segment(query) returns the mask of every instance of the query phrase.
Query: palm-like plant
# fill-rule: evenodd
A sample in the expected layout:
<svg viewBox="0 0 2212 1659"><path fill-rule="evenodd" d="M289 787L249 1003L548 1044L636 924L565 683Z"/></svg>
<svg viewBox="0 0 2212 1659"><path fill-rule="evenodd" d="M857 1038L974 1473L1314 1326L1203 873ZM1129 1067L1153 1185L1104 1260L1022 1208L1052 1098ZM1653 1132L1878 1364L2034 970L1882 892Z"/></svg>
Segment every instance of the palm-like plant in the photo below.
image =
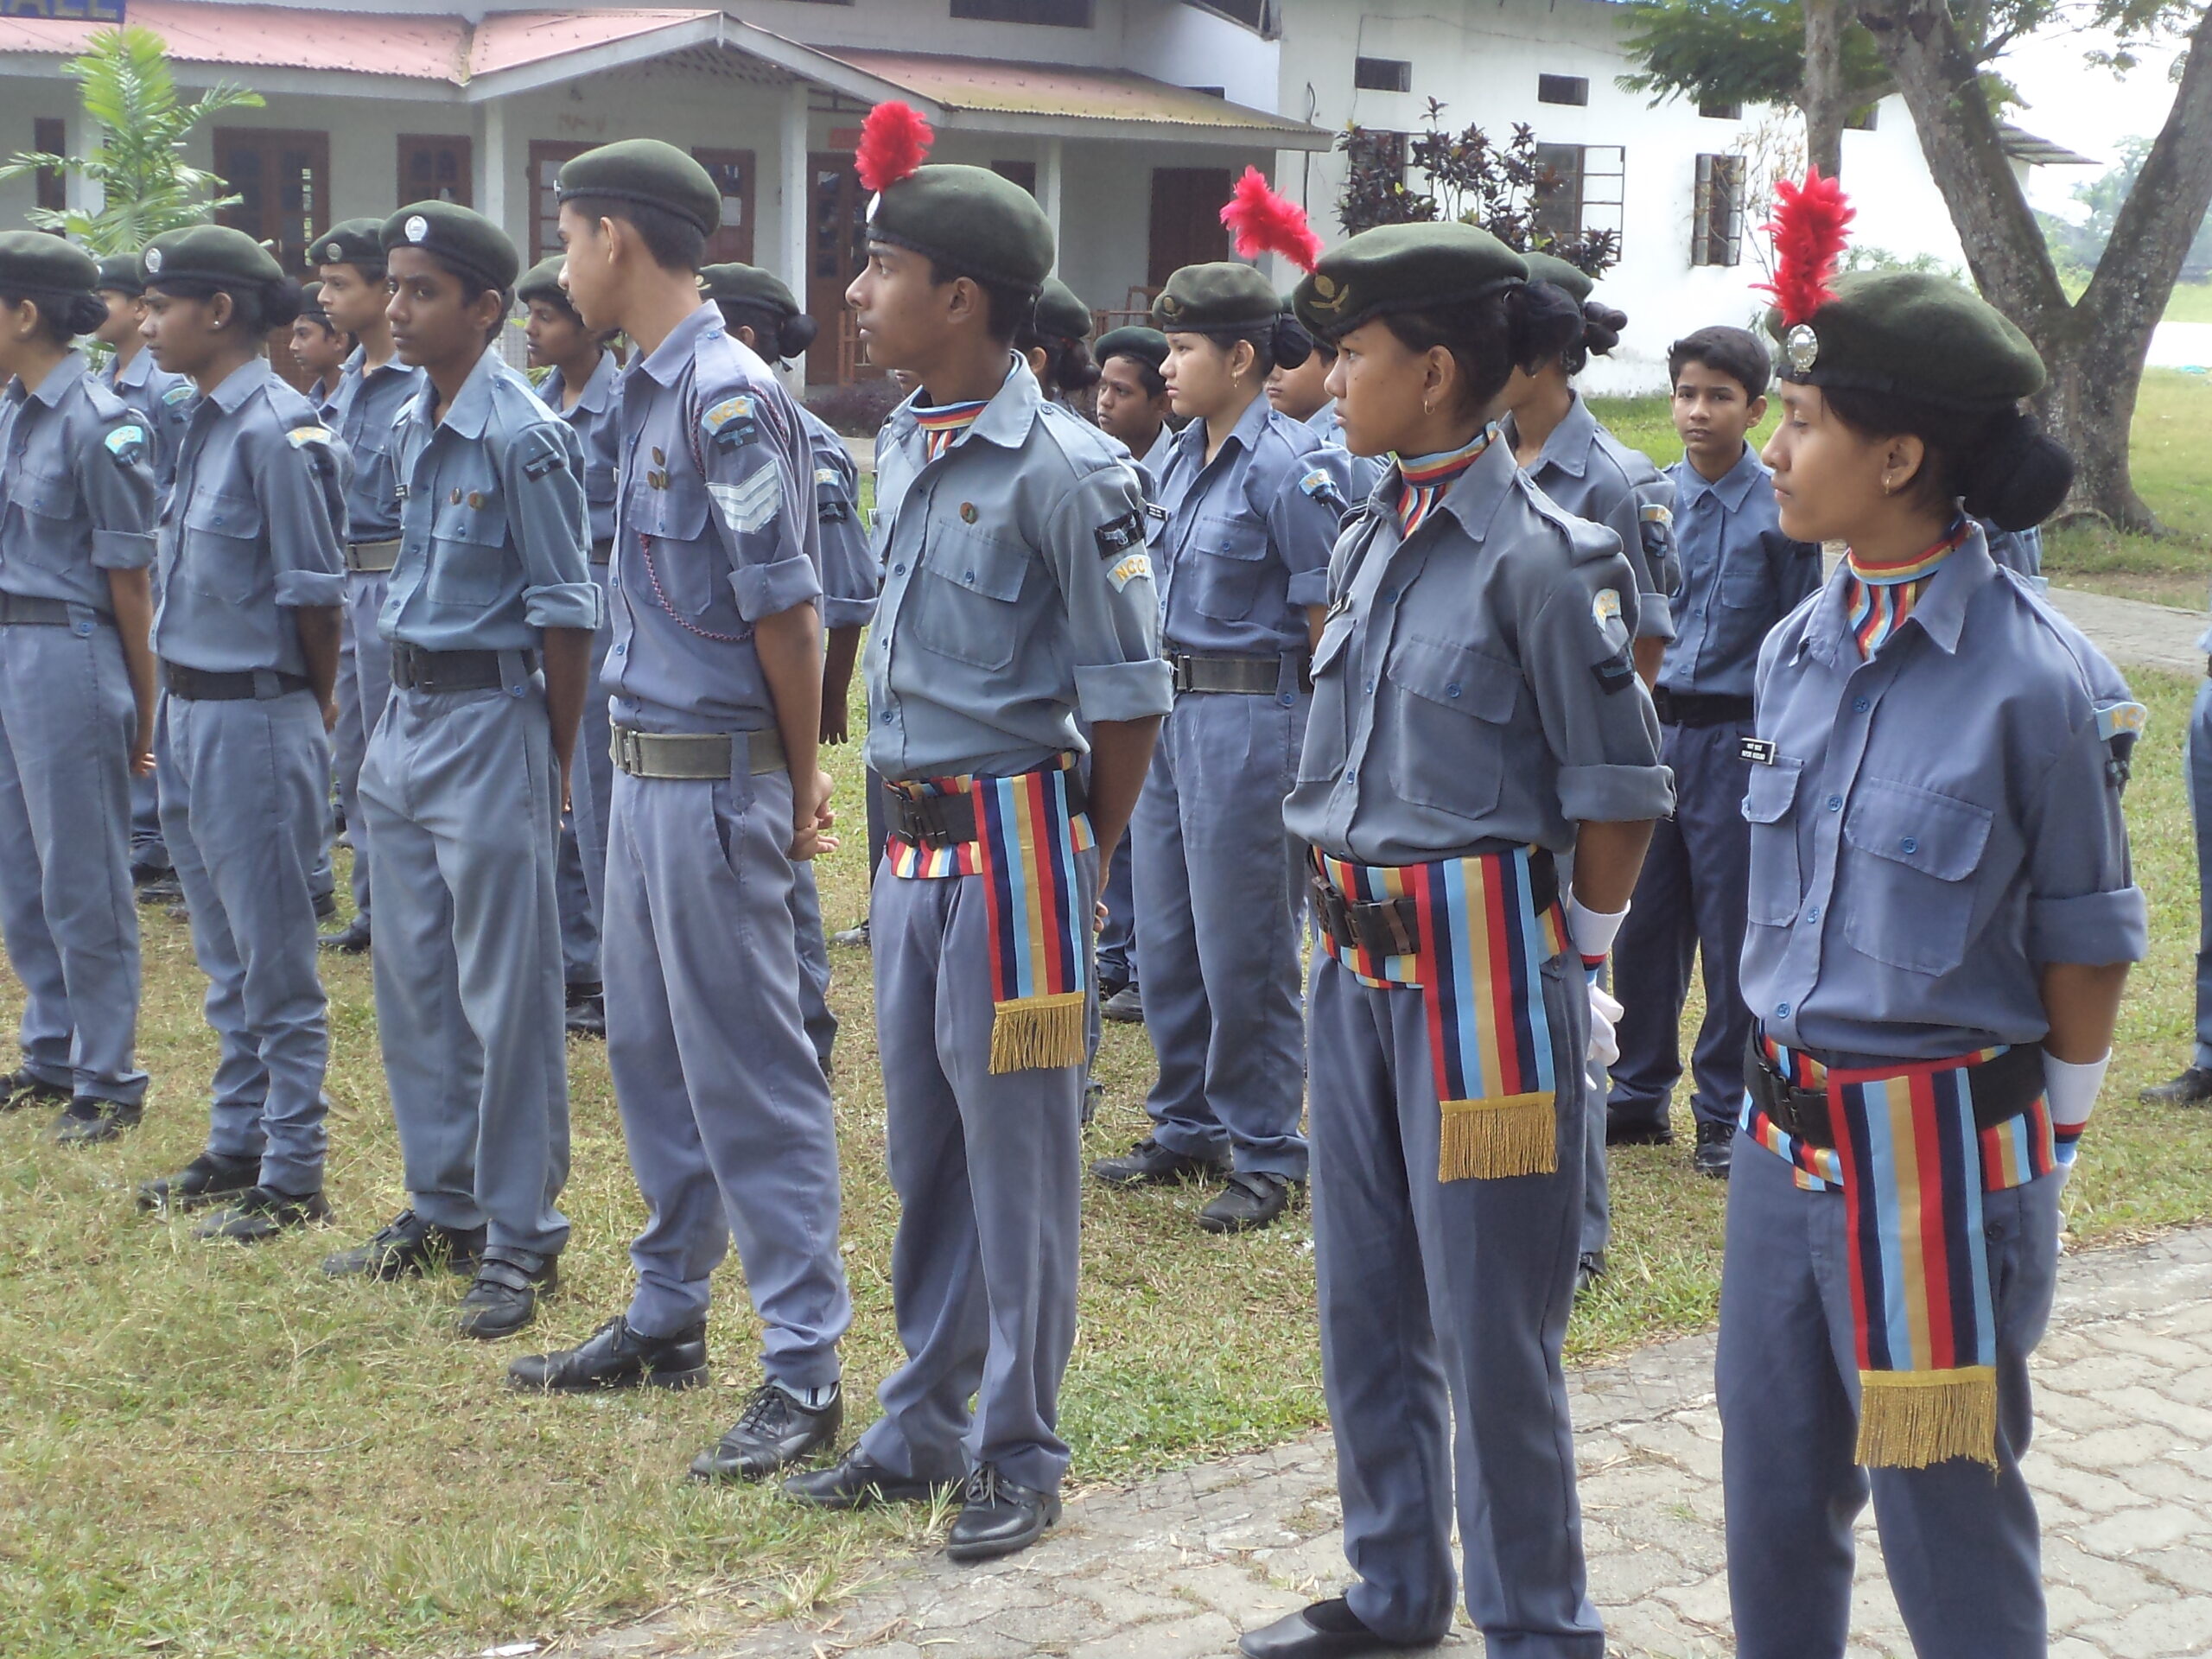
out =
<svg viewBox="0 0 2212 1659"><path fill-rule="evenodd" d="M264 105L261 95L230 83L219 83L190 104L181 103L162 39L148 29L133 25L96 33L85 54L65 64L63 73L80 83L83 109L100 128L100 143L89 157L19 152L0 166L0 181L48 169L79 173L99 186L104 200L99 211L35 209L27 217L34 227L62 232L97 255L135 252L165 230L211 220L218 211L237 202L219 175L186 164L182 155L187 138L201 122L229 110Z"/></svg>

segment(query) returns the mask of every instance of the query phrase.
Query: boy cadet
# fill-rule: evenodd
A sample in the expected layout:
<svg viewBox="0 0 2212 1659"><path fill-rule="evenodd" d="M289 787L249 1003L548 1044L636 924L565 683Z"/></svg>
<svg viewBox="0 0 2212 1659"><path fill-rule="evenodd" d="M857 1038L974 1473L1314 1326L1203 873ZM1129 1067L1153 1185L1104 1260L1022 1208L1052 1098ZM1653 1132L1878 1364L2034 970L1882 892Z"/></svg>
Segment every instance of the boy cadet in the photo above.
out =
<svg viewBox="0 0 2212 1659"><path fill-rule="evenodd" d="M391 571L398 553L401 513L391 448L398 412L423 385L421 370L396 358L390 321L382 220L359 217L333 226L311 248L320 269L319 300L333 327L354 334L360 344L346 360L330 405L330 418L351 454L353 467L345 525L347 622L338 690L340 720L334 734L340 803L355 852L351 880L356 913L342 929L322 938L324 946L348 954L365 952L370 945L372 859L358 800L358 778L367 741L382 716L391 690L391 652L378 631Z"/></svg>
<svg viewBox="0 0 2212 1659"><path fill-rule="evenodd" d="M628 1307L576 1348L518 1361L509 1372L515 1387L571 1390L703 1382L710 1279L734 1232L764 1333L765 1379L729 1433L691 1465L698 1478L760 1479L832 1444L843 1417L837 1344L851 1318L838 1247L839 1190L832 1098L801 1022L798 962L791 907L794 864L830 848L829 778L817 765L823 662L813 472L794 407L762 359L733 338L696 278L706 239L719 225L720 195L709 175L686 153L656 140L626 140L571 159L558 177L567 288L588 326L624 329L639 349L621 378L614 643L607 660L616 756L601 938L609 1061L630 1158L652 1218L631 1249L639 1280Z"/></svg>
<svg viewBox="0 0 2212 1659"><path fill-rule="evenodd" d="M1675 636L1668 644L1652 695L1663 730L1662 759L1675 776L1675 816L1658 823L1615 949L1614 982L1624 1001L1607 1111L1609 1143L1663 1143L1671 1140L1667 1105L1681 1071L1678 1034L1692 956L1700 956L1707 1005L1694 1052L1695 1167L1710 1177L1726 1177L1741 1099L1751 1017L1739 993L1736 972L1747 925L1750 828L1741 810L1752 766L1740 753L1752 719L1751 689L1761 644L1772 627L1821 585L1820 550L1782 534L1769 472L1745 436L1764 416L1770 356L1758 338L1740 327L1711 327L1694 333L1669 349L1672 421L1686 448L1683 459L1665 471L1675 489L1675 531L1683 575L1672 601Z"/></svg>
<svg viewBox="0 0 2212 1659"><path fill-rule="evenodd" d="M1093 349L1102 374L1095 397L1095 417L1101 429L1123 443L1146 473L1151 494L1157 494L1178 430L1172 418L1172 397L1160 371L1170 349L1165 334L1147 326L1131 325L1112 329L1097 340Z"/></svg>
<svg viewBox="0 0 2212 1659"><path fill-rule="evenodd" d="M873 191L867 266L847 292L873 360L918 374L921 385L878 436L878 539L886 581L864 654L871 765L884 779L893 836L873 888L873 955L890 1168L903 1208L893 1261L893 1308L908 1362L880 1389L884 1415L835 1467L785 1482L791 1496L829 1509L916 1498L966 1482L949 1550L955 1560L982 1560L1026 1548L1057 1518L1068 1448L1056 1433L1058 1393L1074 1338L1080 1176L1077 1160L1097 868L1123 832L1172 694L1144 539L1145 507L1135 473L1097 429L1045 398L1008 346L1055 258L1050 224L1027 193L982 168L918 164L930 133L912 109L885 105L863 126L859 177ZM1077 779L1078 714L1092 725L1087 804Z"/></svg>
<svg viewBox="0 0 2212 1659"><path fill-rule="evenodd" d="M333 325L321 299L321 283L318 281L302 284L302 313L293 322L290 344L295 362L312 379L305 395L319 410L327 408L335 395L346 360L359 344L351 334Z"/></svg>
<svg viewBox="0 0 2212 1659"><path fill-rule="evenodd" d="M372 954L379 1035L410 1205L360 1248L330 1258L325 1272L391 1279L442 1261L475 1269L456 1323L462 1334L494 1339L530 1324L539 1292L552 1289L569 1224L553 1206L568 1174L568 1115L554 849L601 601L588 573L582 452L575 435L491 347L506 317L519 262L512 243L491 221L454 204L427 200L399 210L379 231L392 287L389 311L396 347L423 376L390 438L402 507L401 548L378 626L391 651L392 699L364 755L359 793L381 911Z"/></svg>

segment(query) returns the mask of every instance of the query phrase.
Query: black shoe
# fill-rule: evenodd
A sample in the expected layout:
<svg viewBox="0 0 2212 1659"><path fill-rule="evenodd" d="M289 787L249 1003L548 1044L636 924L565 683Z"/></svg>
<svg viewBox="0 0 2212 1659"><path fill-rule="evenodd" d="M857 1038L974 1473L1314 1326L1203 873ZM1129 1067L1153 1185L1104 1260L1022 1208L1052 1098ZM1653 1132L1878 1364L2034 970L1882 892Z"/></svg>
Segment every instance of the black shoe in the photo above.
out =
<svg viewBox="0 0 2212 1659"><path fill-rule="evenodd" d="M1573 1295L1578 1301L1592 1292L1604 1276L1606 1269L1605 1254L1601 1251L1583 1252L1579 1257L1574 1282Z"/></svg>
<svg viewBox="0 0 2212 1659"><path fill-rule="evenodd" d="M93 1146L114 1141L142 1122L143 1107L87 1096L78 1096L54 1120L48 1131L48 1139L55 1145L79 1147Z"/></svg>
<svg viewBox="0 0 2212 1659"><path fill-rule="evenodd" d="M538 1297L558 1288L557 1257L507 1247L486 1247L483 1251L470 1287L461 1301L454 1325L460 1334L484 1340L496 1340L514 1334L533 1322Z"/></svg>
<svg viewBox="0 0 2212 1659"><path fill-rule="evenodd" d="M568 987L564 1021L566 1031L571 1034L603 1039L607 1035L606 1017L602 988L598 982L580 982Z"/></svg>
<svg viewBox="0 0 2212 1659"><path fill-rule="evenodd" d="M1111 1187L1128 1187L1148 1185L1168 1185L1229 1174L1229 1166L1226 1159L1213 1159L1173 1152L1160 1145L1154 1138L1147 1135L1126 1156L1099 1160L1090 1167L1093 1178Z"/></svg>
<svg viewBox="0 0 2212 1659"><path fill-rule="evenodd" d="M1104 1094L1103 1084L1094 1079L1087 1079L1084 1087L1080 1111L1080 1125L1087 1128L1095 1121L1098 1109L1103 1103Z"/></svg>
<svg viewBox="0 0 2212 1659"><path fill-rule="evenodd" d="M2142 1103L2168 1105L2195 1106L2212 1103L2212 1068L2192 1065L2171 1080L2144 1088L2138 1095Z"/></svg>
<svg viewBox="0 0 2212 1659"><path fill-rule="evenodd" d="M368 918L358 913L339 931L318 936L318 944L321 949L345 955L365 954L372 949L372 925Z"/></svg>
<svg viewBox="0 0 2212 1659"><path fill-rule="evenodd" d="M699 1454L690 1464L690 1476L702 1481L759 1481L771 1478L782 1470L805 1462L834 1446L842 1421L842 1389L834 1389L830 1399L819 1408L809 1408L772 1380L756 1389L738 1421L712 1448Z"/></svg>
<svg viewBox="0 0 2212 1659"><path fill-rule="evenodd" d="M1289 1204L1291 1182L1285 1177L1267 1172L1238 1172L1230 1174L1225 1189L1200 1211L1198 1225L1210 1233L1226 1234L1262 1229L1280 1217Z"/></svg>
<svg viewBox="0 0 2212 1659"><path fill-rule="evenodd" d="M949 1532L947 1558L957 1563L984 1561L1017 1553L1036 1542L1061 1516L1061 1502L1057 1494L1039 1492L1005 1479L992 1463L979 1465L968 1479L963 1493L963 1507Z"/></svg>
<svg viewBox="0 0 2212 1659"><path fill-rule="evenodd" d="M181 883L173 874L165 873L137 886L137 903L143 906L181 903L184 896Z"/></svg>
<svg viewBox="0 0 2212 1659"><path fill-rule="evenodd" d="M176 1174L141 1182L137 1191L137 1206L141 1212L192 1211L249 1192L257 1187L260 1164L258 1158L235 1158L204 1151Z"/></svg>
<svg viewBox="0 0 2212 1659"><path fill-rule="evenodd" d="M1098 987L1098 995L1102 1004L1111 1001L1129 985L1131 982L1127 976L1111 976L1102 975Z"/></svg>
<svg viewBox="0 0 2212 1659"><path fill-rule="evenodd" d="M69 1086L48 1082L37 1077L27 1068L20 1068L0 1077L0 1112L12 1112L39 1105L67 1104L72 1099L72 1090Z"/></svg>
<svg viewBox="0 0 2212 1659"><path fill-rule="evenodd" d="M317 894L313 900L314 912L318 921L328 921L335 918L338 908L334 893Z"/></svg>
<svg viewBox="0 0 2212 1659"><path fill-rule="evenodd" d="M322 1264L323 1273L333 1277L361 1276L388 1281L441 1268L460 1274L473 1274L485 1248L485 1229L454 1230L423 1219L410 1209L404 1210L360 1247L331 1255Z"/></svg>
<svg viewBox="0 0 2212 1659"><path fill-rule="evenodd" d="M1698 1173L1716 1179L1726 1179L1731 1170L1732 1140L1737 1129L1733 1123L1700 1121L1696 1127L1696 1140L1694 1155L1694 1166Z"/></svg>
<svg viewBox="0 0 2212 1659"><path fill-rule="evenodd" d="M327 1224L333 1213L321 1191L297 1195L257 1185L235 1204L213 1213L194 1228L194 1236L200 1240L259 1243L276 1238L283 1233L310 1225Z"/></svg>
<svg viewBox="0 0 2212 1659"><path fill-rule="evenodd" d="M188 906L181 902L168 904L164 908L164 914L170 920L181 923L189 923L190 912Z"/></svg>
<svg viewBox="0 0 2212 1659"><path fill-rule="evenodd" d="M1670 1125L1662 1116L1656 1121L1640 1114L1616 1113L1609 1109L1605 1138L1606 1146L1665 1146L1673 1144L1675 1137Z"/></svg>
<svg viewBox="0 0 2212 1659"><path fill-rule="evenodd" d="M1364 1625L1341 1597L1313 1604L1258 1630L1243 1634L1237 1649L1247 1659L1359 1659L1363 1656L1434 1646L1430 1641L1397 1642L1382 1637Z"/></svg>
<svg viewBox="0 0 2212 1659"><path fill-rule="evenodd" d="M522 1357L510 1363L506 1375L510 1387L528 1391L588 1392L645 1386L673 1389L699 1386L709 1380L704 1322L665 1337L649 1337L637 1332L619 1314L575 1348Z"/></svg>
<svg viewBox="0 0 2212 1659"><path fill-rule="evenodd" d="M793 1476L783 1481L781 1489L787 1497L817 1508L840 1511L858 1510L885 1503L929 1503L959 1488L960 1482L935 1483L895 1475L870 1461L855 1448L836 1463L826 1468Z"/></svg>
<svg viewBox="0 0 2212 1659"><path fill-rule="evenodd" d="M169 866L133 861L129 868L134 888L142 888L154 882L172 878L173 873Z"/></svg>
<svg viewBox="0 0 2212 1659"><path fill-rule="evenodd" d="M869 919L864 918L853 927L836 931L831 937L830 942L842 947L868 949L871 944Z"/></svg>
<svg viewBox="0 0 2212 1659"><path fill-rule="evenodd" d="M1100 1012L1103 1020L1120 1023L1143 1023L1144 1016L1141 989L1136 984L1129 984L1122 987L1102 1001Z"/></svg>

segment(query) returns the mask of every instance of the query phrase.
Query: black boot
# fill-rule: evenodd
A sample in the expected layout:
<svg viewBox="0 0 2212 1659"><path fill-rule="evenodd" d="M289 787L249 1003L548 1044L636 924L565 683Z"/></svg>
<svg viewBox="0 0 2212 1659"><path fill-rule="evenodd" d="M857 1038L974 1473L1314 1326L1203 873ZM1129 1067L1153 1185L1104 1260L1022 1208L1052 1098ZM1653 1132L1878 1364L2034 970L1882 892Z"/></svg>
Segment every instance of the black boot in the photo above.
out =
<svg viewBox="0 0 2212 1659"><path fill-rule="evenodd" d="M66 1105L73 1099L70 1086L49 1083L37 1077L27 1068L20 1068L0 1078L0 1112L12 1112L41 1105Z"/></svg>
<svg viewBox="0 0 2212 1659"><path fill-rule="evenodd" d="M139 1124L143 1116L142 1106L79 1096L51 1122L47 1137L55 1145L83 1148L111 1141Z"/></svg>
<svg viewBox="0 0 2212 1659"><path fill-rule="evenodd" d="M321 949L345 955L366 954L372 948L372 927L370 918L357 912L343 927L333 932L319 935L318 943Z"/></svg>
<svg viewBox="0 0 2212 1659"><path fill-rule="evenodd" d="M710 1449L699 1454L690 1465L692 1478L709 1481L759 1481L808 1460L834 1446L842 1421L842 1390L833 1386L830 1398L819 1408L809 1408L772 1380L754 1391L736 1424Z"/></svg>
<svg viewBox="0 0 2212 1659"><path fill-rule="evenodd" d="M565 1028L569 1034L603 1039L606 1036L606 1020L602 986L597 982L581 982L567 986L565 1017Z"/></svg>
<svg viewBox="0 0 2212 1659"><path fill-rule="evenodd" d="M2164 1083L2148 1086L2139 1091L2139 1099L2146 1103L2170 1105L2196 1106L2212 1103L2212 1068L2192 1065L2177 1077Z"/></svg>
<svg viewBox="0 0 2212 1659"><path fill-rule="evenodd" d="M194 1236L203 1241L227 1241L247 1244L268 1242L288 1231L329 1223L333 1211L321 1191L297 1195L257 1185L234 1205L213 1213L194 1229Z"/></svg>
<svg viewBox="0 0 2212 1659"><path fill-rule="evenodd" d="M142 1182L137 1191L137 1206L141 1211L188 1211L225 1201L251 1191L257 1185L260 1164L258 1158L233 1158L205 1150L176 1174Z"/></svg>
<svg viewBox="0 0 2212 1659"><path fill-rule="evenodd" d="M1256 1630L1248 1631L1239 1640L1239 1652L1247 1659L1363 1659L1370 1656L1433 1646L1429 1641L1396 1642L1380 1637L1360 1620L1342 1597L1311 1605Z"/></svg>
<svg viewBox="0 0 2212 1659"><path fill-rule="evenodd" d="M1115 1187L1176 1184L1200 1179L1224 1176L1230 1172L1226 1160L1172 1152L1148 1135L1122 1157L1103 1160L1091 1166L1091 1173L1100 1183Z"/></svg>
<svg viewBox="0 0 2212 1659"><path fill-rule="evenodd" d="M950 1530L947 1557L956 1563L984 1561L1016 1553L1036 1542L1061 1516L1061 1502L1057 1494L1034 1491L1006 1479L993 1464L979 1465L964 1486L963 1508Z"/></svg>
<svg viewBox="0 0 2212 1659"><path fill-rule="evenodd" d="M486 1247L470 1287L460 1306L454 1326L460 1334L484 1340L496 1340L518 1332L533 1322L538 1297L558 1288L557 1257L508 1247Z"/></svg>
<svg viewBox="0 0 2212 1659"><path fill-rule="evenodd" d="M960 1489L958 1481L934 1483L896 1475L872 1462L856 1448L830 1467L791 1477L781 1484L785 1495L814 1507L831 1510L859 1510L883 1503L931 1503L941 1495Z"/></svg>
<svg viewBox="0 0 2212 1659"><path fill-rule="evenodd" d="M329 1256L322 1264L322 1272L333 1277L361 1276L388 1281L441 1268L461 1274L473 1274L485 1248L485 1229L454 1230L425 1220L407 1208L362 1246Z"/></svg>
<svg viewBox="0 0 2212 1659"><path fill-rule="evenodd" d="M575 1348L518 1358L509 1364L506 1378L511 1388L528 1391L586 1392L647 1386L665 1389L687 1389L705 1383L709 1378L704 1322L661 1338L639 1334L620 1315L600 1326L590 1338Z"/></svg>
<svg viewBox="0 0 2212 1659"><path fill-rule="evenodd" d="M1263 1172L1237 1172L1230 1174L1224 1190L1201 1210L1198 1222L1202 1230L1219 1235L1265 1229L1281 1216L1288 1205L1292 1184L1282 1175Z"/></svg>
<svg viewBox="0 0 2212 1659"><path fill-rule="evenodd" d="M1573 1295L1578 1301L1591 1293L1603 1278L1607 1268L1604 1251L1586 1251L1580 1255L1574 1281Z"/></svg>
<svg viewBox="0 0 2212 1659"><path fill-rule="evenodd" d="M1696 1124L1696 1141L1694 1154L1694 1166L1698 1173L1716 1179L1726 1180L1731 1168L1732 1140L1736 1132L1734 1123L1700 1121Z"/></svg>

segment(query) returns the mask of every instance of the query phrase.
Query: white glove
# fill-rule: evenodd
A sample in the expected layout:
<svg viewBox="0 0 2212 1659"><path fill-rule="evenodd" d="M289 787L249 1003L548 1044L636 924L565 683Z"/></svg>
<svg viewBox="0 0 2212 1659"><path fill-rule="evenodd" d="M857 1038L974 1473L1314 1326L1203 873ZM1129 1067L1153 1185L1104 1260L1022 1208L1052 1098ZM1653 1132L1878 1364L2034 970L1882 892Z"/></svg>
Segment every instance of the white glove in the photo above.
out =
<svg viewBox="0 0 2212 1659"><path fill-rule="evenodd" d="M1615 1026L1624 1012L1623 1006L1596 981L1590 982L1590 1034L1586 1058L1603 1071L1618 1061L1620 1051Z"/></svg>

